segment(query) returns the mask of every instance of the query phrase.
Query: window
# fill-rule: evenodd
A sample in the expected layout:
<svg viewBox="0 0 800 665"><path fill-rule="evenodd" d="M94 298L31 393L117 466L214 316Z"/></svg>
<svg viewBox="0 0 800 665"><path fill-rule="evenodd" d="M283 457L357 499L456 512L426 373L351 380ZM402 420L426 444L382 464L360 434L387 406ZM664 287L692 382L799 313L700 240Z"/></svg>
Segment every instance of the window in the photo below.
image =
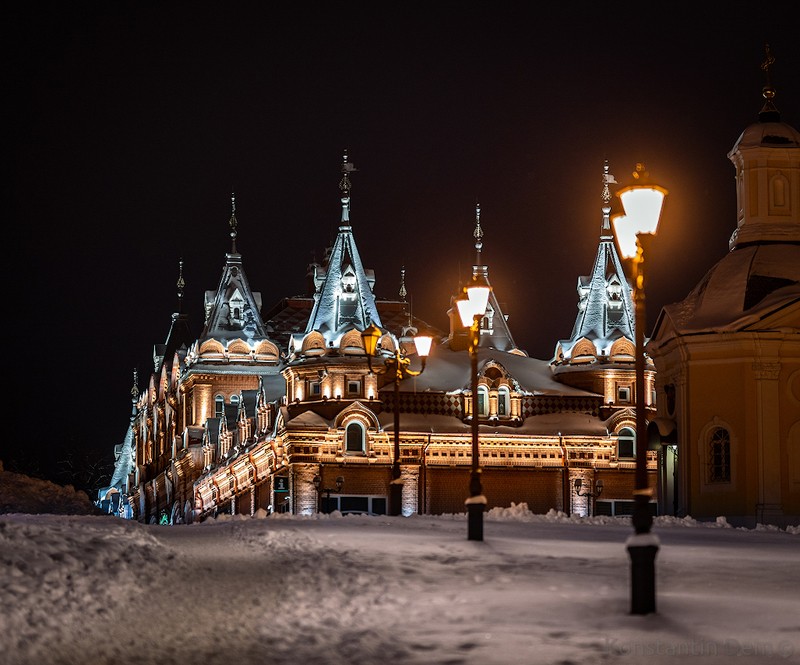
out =
<svg viewBox="0 0 800 665"><path fill-rule="evenodd" d="M617 400L620 402L631 402L631 391L630 387L626 386L624 387L618 387L618 391Z"/></svg>
<svg viewBox="0 0 800 665"><path fill-rule="evenodd" d="M630 428L626 427L620 430L618 435L617 452L617 457L620 459L630 459L635 458L635 445L636 439L634 431Z"/></svg>
<svg viewBox="0 0 800 665"><path fill-rule="evenodd" d="M223 395L217 395L215 398L215 417L218 418L222 416L224 411L224 405L225 401Z"/></svg>
<svg viewBox="0 0 800 665"><path fill-rule="evenodd" d="M321 393L321 386L320 381L309 381L308 388L309 395L313 397L318 397Z"/></svg>
<svg viewBox="0 0 800 665"><path fill-rule="evenodd" d="M361 382L357 380L348 380L348 395L359 395L361 392Z"/></svg>
<svg viewBox="0 0 800 665"><path fill-rule="evenodd" d="M486 387L482 385L478 387L478 416L488 416L488 391Z"/></svg>
<svg viewBox="0 0 800 665"><path fill-rule="evenodd" d="M730 436L727 430L723 428L716 428L712 431L709 443L709 482L716 483L731 482L730 454Z"/></svg>
<svg viewBox="0 0 800 665"><path fill-rule="evenodd" d="M365 452L364 429L360 423L352 422L346 427L345 440L345 448L346 452L355 453L361 453Z"/></svg>
<svg viewBox="0 0 800 665"><path fill-rule="evenodd" d="M238 405L240 400L239 399L239 394L235 394L230 396L230 403L236 405Z"/></svg>
<svg viewBox="0 0 800 665"><path fill-rule="evenodd" d="M509 394L509 390L506 386L501 386L498 391L498 405L497 410L498 416L505 416L510 415Z"/></svg>

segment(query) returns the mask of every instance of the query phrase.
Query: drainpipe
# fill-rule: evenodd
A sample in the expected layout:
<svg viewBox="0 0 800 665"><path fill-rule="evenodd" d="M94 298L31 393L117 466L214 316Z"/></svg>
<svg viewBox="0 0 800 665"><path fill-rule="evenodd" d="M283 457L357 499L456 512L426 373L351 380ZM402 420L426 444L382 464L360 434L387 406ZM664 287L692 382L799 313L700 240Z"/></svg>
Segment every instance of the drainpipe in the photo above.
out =
<svg viewBox="0 0 800 665"><path fill-rule="evenodd" d="M569 485L569 461L566 447L563 441L562 433L558 431L559 443L562 453L562 502L565 514L569 517L571 514L571 501Z"/></svg>

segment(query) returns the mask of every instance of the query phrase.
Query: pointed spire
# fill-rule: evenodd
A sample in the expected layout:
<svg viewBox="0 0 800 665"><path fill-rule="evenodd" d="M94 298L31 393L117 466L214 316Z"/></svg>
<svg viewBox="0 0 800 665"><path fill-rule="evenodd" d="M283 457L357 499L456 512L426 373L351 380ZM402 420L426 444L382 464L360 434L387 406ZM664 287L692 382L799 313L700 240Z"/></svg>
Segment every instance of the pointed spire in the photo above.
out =
<svg viewBox="0 0 800 665"><path fill-rule="evenodd" d="M182 313L182 304L184 292L185 282L183 276L183 267L184 263L182 257L181 257L179 261L179 276L176 284L178 293L178 313Z"/></svg>
<svg viewBox="0 0 800 665"><path fill-rule="evenodd" d="M759 114L759 120L762 122L780 122L780 114L773 102L776 92L775 88L772 86L771 77L771 69L775 62L775 58L772 56L769 44L765 44L765 59L761 64L761 68L765 73L765 84L761 91L765 102Z"/></svg>
<svg viewBox="0 0 800 665"><path fill-rule="evenodd" d="M236 244L238 221L235 214L236 212L235 198L235 194L232 192L231 199L231 205L232 209L231 216L229 221L229 225L231 229L230 236L232 240L232 249L231 254L237 254Z"/></svg>
<svg viewBox="0 0 800 665"><path fill-rule="evenodd" d="M349 174L353 172L357 171L353 163L348 160L348 152L346 149L343 154L343 162L341 168L342 177L339 184L339 188L342 194L341 196L342 212L341 222L343 226L350 226L350 221L349 217L350 209L350 194L352 185L350 179Z"/></svg>
<svg viewBox="0 0 800 665"><path fill-rule="evenodd" d="M476 259L476 266L481 266L481 253L483 245L482 240L484 233L481 226L480 217L481 210L479 202L476 202L475 215L475 223L476 223L473 235L475 239Z"/></svg>
<svg viewBox="0 0 800 665"><path fill-rule="evenodd" d="M138 384L138 370L134 367L133 374L133 385L131 391L132 405L131 422L132 424L137 415L137 404L140 394Z"/></svg>
<svg viewBox="0 0 800 665"><path fill-rule="evenodd" d="M405 282L405 269L404 265L401 269L400 286L399 293L400 299L404 302L406 301L407 293Z"/></svg>
<svg viewBox="0 0 800 665"><path fill-rule="evenodd" d="M618 184L614 176L609 171L609 163L607 159L604 161L603 174L603 186L601 195L603 203L602 208L603 218L601 230L601 237L611 236L610 214L611 210L610 202L612 197L609 188L609 184Z"/></svg>
<svg viewBox="0 0 800 665"><path fill-rule="evenodd" d="M616 248L609 220L611 195L609 185L617 183L610 171L609 164L605 159L603 167L601 200L603 219L599 244L591 275L577 277L577 290L579 298L577 316L570 339L560 340L559 344L566 359L570 359L573 346L583 337L593 341L599 355L608 353L613 343L621 337L634 340L634 327L633 306L630 288ZM643 166L637 165L636 179L647 177Z"/></svg>

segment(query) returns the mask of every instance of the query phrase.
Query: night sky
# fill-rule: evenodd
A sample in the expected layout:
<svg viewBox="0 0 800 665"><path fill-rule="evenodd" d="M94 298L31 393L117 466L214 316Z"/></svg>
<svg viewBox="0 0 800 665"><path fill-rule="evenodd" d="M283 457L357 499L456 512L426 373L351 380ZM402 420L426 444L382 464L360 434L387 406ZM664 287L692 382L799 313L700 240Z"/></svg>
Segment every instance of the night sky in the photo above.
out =
<svg viewBox="0 0 800 665"><path fill-rule="evenodd" d="M195 335L202 331L203 291L216 288L228 250L231 191L236 193L240 251L252 288L262 292L265 313L282 297L306 293L306 267L321 258L339 226L339 163L346 148L354 165L351 221L364 264L377 272L376 295L396 298L403 264L415 314L446 330L449 299L473 263L474 202L482 204L484 259L518 345L537 358L551 358L557 340L570 335L576 312L576 280L592 266L599 236L603 160L622 183L639 160L670 192L651 261L647 294L650 325L662 305L684 298L711 265L724 255L735 223L734 170L726 156L744 127L756 120L762 101L764 42L772 44L777 105L785 121L800 128L800 2L560 3L560 10L530 3L325 3L245 3L27 2L5 12L3 27L6 158L6 268L7 389L11 394L0 458L52 459L70 448L111 452L127 431L133 367L143 388L152 370L152 345L164 341L177 300L178 260L185 260L186 304Z"/></svg>

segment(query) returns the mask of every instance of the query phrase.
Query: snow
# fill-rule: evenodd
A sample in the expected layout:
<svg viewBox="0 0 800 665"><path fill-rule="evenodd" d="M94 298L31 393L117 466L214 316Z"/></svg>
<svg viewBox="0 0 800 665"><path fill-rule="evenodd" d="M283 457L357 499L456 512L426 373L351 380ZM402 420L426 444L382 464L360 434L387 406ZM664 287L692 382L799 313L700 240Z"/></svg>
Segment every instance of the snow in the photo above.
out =
<svg viewBox="0 0 800 665"><path fill-rule="evenodd" d="M504 664L555 663L678 663L688 656L702 656L702 663L800 663L800 536L772 527L733 529L723 517L709 524L686 518L656 518L654 530L662 544L657 557L658 614L641 617L629 615L629 570L625 542L632 530L628 519L568 517L557 512L534 516L524 504L487 512L484 543L466 540L466 515L395 517L255 515L259 518L222 516L195 526L142 525L109 517L10 514L0 517L0 630L3 640L0 662L16 665L32 663L207 663L395 664L400 663Z"/></svg>

